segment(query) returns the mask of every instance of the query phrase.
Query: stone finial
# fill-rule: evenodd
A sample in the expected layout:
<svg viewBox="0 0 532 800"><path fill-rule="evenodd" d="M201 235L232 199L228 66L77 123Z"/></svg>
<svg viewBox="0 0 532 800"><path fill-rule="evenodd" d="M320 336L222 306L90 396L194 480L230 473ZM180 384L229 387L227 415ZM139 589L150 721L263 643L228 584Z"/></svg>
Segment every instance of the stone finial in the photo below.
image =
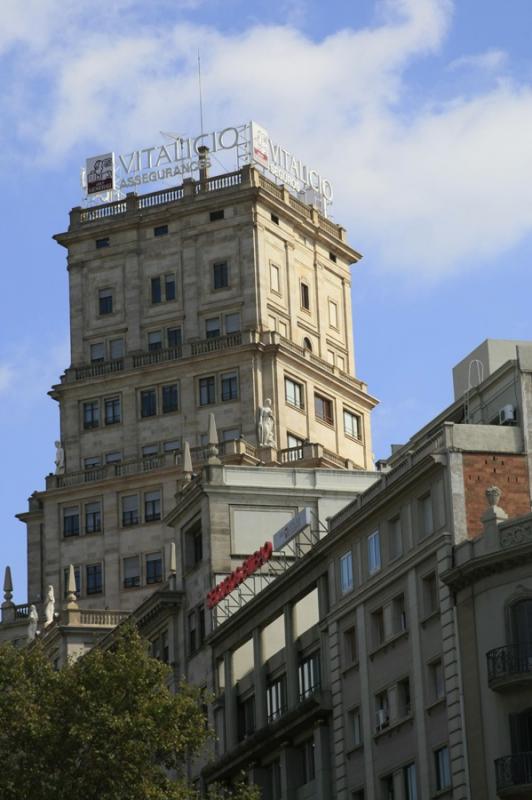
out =
<svg viewBox="0 0 532 800"><path fill-rule="evenodd" d="M219 452L218 445L218 435L216 425L215 417L213 413L209 413L208 438L208 464L220 464L220 461L218 457Z"/></svg>
<svg viewBox="0 0 532 800"><path fill-rule="evenodd" d="M484 535L490 537L498 537L498 524L507 519L508 515L498 504L502 495L502 491L496 486L492 485L486 489L485 493L490 508L481 516L481 522L483 523Z"/></svg>
<svg viewBox="0 0 532 800"><path fill-rule="evenodd" d="M493 485L487 488L485 492L488 504L492 508L499 507L499 501L502 495L502 491L498 487Z"/></svg>
<svg viewBox="0 0 532 800"><path fill-rule="evenodd" d="M78 607L76 592L76 586L75 573L73 564L69 564L69 568L67 586L67 609L77 609Z"/></svg>
<svg viewBox="0 0 532 800"><path fill-rule="evenodd" d="M10 566L6 566L5 571L4 582L3 586L4 596L4 603L11 605L12 598L13 594L13 586Z"/></svg>
<svg viewBox="0 0 532 800"><path fill-rule="evenodd" d="M185 440L184 445L183 466L184 480L187 482L191 481L193 473L191 455L189 442Z"/></svg>
<svg viewBox="0 0 532 800"><path fill-rule="evenodd" d="M169 575L170 576L176 575L177 570L176 559L176 547L175 542L171 542L170 547Z"/></svg>

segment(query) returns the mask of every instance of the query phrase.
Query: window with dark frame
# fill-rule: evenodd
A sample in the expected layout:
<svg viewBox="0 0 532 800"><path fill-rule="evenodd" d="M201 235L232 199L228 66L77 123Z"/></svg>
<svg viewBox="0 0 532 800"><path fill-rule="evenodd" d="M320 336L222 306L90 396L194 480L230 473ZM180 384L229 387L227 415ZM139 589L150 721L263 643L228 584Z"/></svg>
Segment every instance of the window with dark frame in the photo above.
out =
<svg viewBox="0 0 532 800"><path fill-rule="evenodd" d="M227 261L222 261L220 262L215 262L213 265L213 287L215 290L229 287L229 276L228 265Z"/></svg>
<svg viewBox="0 0 532 800"><path fill-rule="evenodd" d="M281 717L285 713L287 708L286 689L286 675L281 676L273 679L268 683L266 691L267 711L267 717L268 723L273 722Z"/></svg>
<svg viewBox="0 0 532 800"><path fill-rule="evenodd" d="M280 221L278 215L271 213L271 221L275 223L273 224L279 225L280 223Z"/></svg>
<svg viewBox="0 0 532 800"><path fill-rule="evenodd" d="M285 377L285 399L287 403L297 408L304 408L304 389L303 385L289 378Z"/></svg>
<svg viewBox="0 0 532 800"><path fill-rule="evenodd" d="M218 317L206 319L205 324L205 332L206 338L216 338L221 335L220 318Z"/></svg>
<svg viewBox="0 0 532 800"><path fill-rule="evenodd" d="M156 389L150 389L141 391L141 417L145 418L150 417L156 415L156 410L157 406L156 401Z"/></svg>
<svg viewBox="0 0 532 800"><path fill-rule="evenodd" d="M151 304L157 304L161 303L162 299L161 286L161 281L160 277L155 277L151 279Z"/></svg>
<svg viewBox="0 0 532 800"><path fill-rule="evenodd" d="M85 533L88 534L101 532L102 528L101 521L101 503L98 501L85 504Z"/></svg>
<svg viewBox="0 0 532 800"><path fill-rule="evenodd" d="M105 414L105 424L110 425L120 423L121 419L121 403L119 397L113 397L104 400Z"/></svg>
<svg viewBox="0 0 532 800"><path fill-rule="evenodd" d="M437 791L442 791L451 787L451 772L448 746L441 747L434 752L436 773L436 787Z"/></svg>
<svg viewBox="0 0 532 800"><path fill-rule="evenodd" d="M199 379L199 402L200 406L203 406L215 403L215 380L214 376L204 377Z"/></svg>
<svg viewBox="0 0 532 800"><path fill-rule="evenodd" d="M187 568L191 569L197 566L203 559L203 541L201 523L199 519L194 525L185 532L185 538L186 558Z"/></svg>
<svg viewBox="0 0 532 800"><path fill-rule="evenodd" d="M100 363L105 361L105 346L104 342L98 342L90 345L90 359L91 363Z"/></svg>
<svg viewBox="0 0 532 800"><path fill-rule="evenodd" d="M344 657L344 661L347 666L357 662L357 651L356 628L353 626L343 631Z"/></svg>
<svg viewBox="0 0 532 800"><path fill-rule="evenodd" d="M103 576L102 565L98 563L99 564L87 565L86 570L86 591L87 595L101 594L103 590Z"/></svg>
<svg viewBox="0 0 532 800"><path fill-rule="evenodd" d="M127 589L139 587L141 582L140 569L140 560L138 555L123 558L123 587Z"/></svg>
<svg viewBox="0 0 532 800"><path fill-rule="evenodd" d="M426 618L437 611L439 607L438 589L436 573L434 572L427 575L422 578L423 610Z"/></svg>
<svg viewBox="0 0 532 800"><path fill-rule="evenodd" d="M163 578L162 567L162 557L160 552L146 555L146 583L149 584L161 583Z"/></svg>
<svg viewBox="0 0 532 800"><path fill-rule="evenodd" d="M165 274L165 297L166 301L171 301L175 300L176 296L176 285L175 276L172 274Z"/></svg>
<svg viewBox="0 0 532 800"><path fill-rule="evenodd" d="M188 638L189 654L192 655L196 653L197 649L197 628L196 611L194 610L188 614Z"/></svg>
<svg viewBox="0 0 532 800"><path fill-rule="evenodd" d="M238 381L236 373L226 374L221 376L221 397L222 401L229 401L238 399Z"/></svg>
<svg viewBox="0 0 532 800"><path fill-rule="evenodd" d="M63 509L63 537L79 536L80 532L80 521L79 508L77 507L67 507Z"/></svg>
<svg viewBox="0 0 532 800"><path fill-rule="evenodd" d="M178 410L178 388L177 384L170 384L162 387L162 410L163 414L173 412Z"/></svg>
<svg viewBox="0 0 532 800"><path fill-rule="evenodd" d="M151 352L157 351L162 349L162 333L159 329L159 331L153 331L148 333L148 351Z"/></svg>
<svg viewBox="0 0 532 800"><path fill-rule="evenodd" d="M127 526L139 524L139 506L138 495L135 494L122 497L122 526L126 527Z"/></svg>
<svg viewBox="0 0 532 800"><path fill-rule="evenodd" d="M88 429L97 428L99 425L99 401L88 401L83 404L83 428L87 430Z"/></svg>
<svg viewBox="0 0 532 800"><path fill-rule="evenodd" d="M95 245L96 249L102 249L110 246L110 241L109 237L104 237L95 240Z"/></svg>
<svg viewBox="0 0 532 800"><path fill-rule="evenodd" d="M99 315L105 315L113 313L113 294L111 289L103 289L99 291Z"/></svg>
<svg viewBox="0 0 532 800"><path fill-rule="evenodd" d="M156 237L163 236L168 234L168 225L164 224L165 225L161 225L154 227L153 232L154 237Z"/></svg>
<svg viewBox="0 0 532 800"><path fill-rule="evenodd" d="M144 516L145 522L149 522L156 521L161 519L161 494L159 490L155 491L146 492L144 496Z"/></svg>
<svg viewBox="0 0 532 800"><path fill-rule="evenodd" d="M255 700L254 695L250 697L237 701L237 735L238 741L242 741L252 735L255 730Z"/></svg>
<svg viewBox="0 0 532 800"><path fill-rule="evenodd" d="M301 308L306 310L310 310L310 296L309 287L306 283L302 282L300 284L300 296Z"/></svg>
<svg viewBox="0 0 532 800"><path fill-rule="evenodd" d="M211 211L209 215L210 222L212 222L225 219L224 218L224 209L219 209L217 210Z"/></svg>
<svg viewBox="0 0 532 800"><path fill-rule="evenodd" d="M332 425L334 423L333 410L333 404L331 400L318 394L314 394L315 414L316 418Z"/></svg>
<svg viewBox="0 0 532 800"><path fill-rule="evenodd" d="M320 668L320 662L319 653L317 652L301 659L298 670L299 694L300 701L305 700L321 688Z"/></svg>
<svg viewBox="0 0 532 800"><path fill-rule="evenodd" d="M168 348L177 348L181 346L182 342L182 335L181 328L167 328L167 344Z"/></svg>
<svg viewBox="0 0 532 800"><path fill-rule="evenodd" d="M298 763L298 786L306 785L315 779L315 746L313 737L306 740L297 747L296 752L296 756Z"/></svg>

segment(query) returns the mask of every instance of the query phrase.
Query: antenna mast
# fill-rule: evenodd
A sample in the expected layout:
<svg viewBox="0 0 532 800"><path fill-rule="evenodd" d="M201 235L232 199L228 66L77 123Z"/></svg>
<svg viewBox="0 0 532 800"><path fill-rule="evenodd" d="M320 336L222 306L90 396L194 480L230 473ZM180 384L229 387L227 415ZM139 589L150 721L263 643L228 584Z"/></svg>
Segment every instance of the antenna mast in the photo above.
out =
<svg viewBox="0 0 532 800"><path fill-rule="evenodd" d="M201 134L203 137L204 131L203 108L202 95L201 69L200 52L198 48L198 59L197 57L198 65L198 75L199 97L200 120Z"/></svg>

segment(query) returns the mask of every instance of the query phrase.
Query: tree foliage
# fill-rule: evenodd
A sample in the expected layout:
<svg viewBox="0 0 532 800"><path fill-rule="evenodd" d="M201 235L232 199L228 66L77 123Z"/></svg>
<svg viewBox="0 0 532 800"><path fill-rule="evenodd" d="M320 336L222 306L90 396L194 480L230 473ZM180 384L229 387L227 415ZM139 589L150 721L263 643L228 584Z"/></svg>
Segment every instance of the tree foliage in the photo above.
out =
<svg viewBox="0 0 532 800"><path fill-rule="evenodd" d="M96 648L80 659L55 672L39 644L29 649L19 651L9 644L0 647L0 795L4 800L71 800L76 797L85 800L191 800L198 796L186 778L186 762L199 754L212 734L206 727L202 706L204 699L200 690L183 682L175 695L168 687L169 668L148 655L145 644L133 627L126 626L119 634L115 646L109 650ZM228 793L213 789L212 798L224 796L240 800L256 800L259 796L255 788L241 784Z"/></svg>

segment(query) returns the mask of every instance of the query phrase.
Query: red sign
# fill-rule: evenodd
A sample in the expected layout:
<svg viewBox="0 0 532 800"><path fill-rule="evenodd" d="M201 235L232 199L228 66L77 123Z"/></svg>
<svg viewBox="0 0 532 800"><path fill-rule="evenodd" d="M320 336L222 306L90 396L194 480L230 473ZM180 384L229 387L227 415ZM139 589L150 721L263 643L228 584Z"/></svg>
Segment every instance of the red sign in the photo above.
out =
<svg viewBox="0 0 532 800"><path fill-rule="evenodd" d="M267 541L262 547L249 557L226 578L207 594L207 605L209 609L213 608L240 584L257 570L267 561L271 558L273 551L273 546L271 542Z"/></svg>

